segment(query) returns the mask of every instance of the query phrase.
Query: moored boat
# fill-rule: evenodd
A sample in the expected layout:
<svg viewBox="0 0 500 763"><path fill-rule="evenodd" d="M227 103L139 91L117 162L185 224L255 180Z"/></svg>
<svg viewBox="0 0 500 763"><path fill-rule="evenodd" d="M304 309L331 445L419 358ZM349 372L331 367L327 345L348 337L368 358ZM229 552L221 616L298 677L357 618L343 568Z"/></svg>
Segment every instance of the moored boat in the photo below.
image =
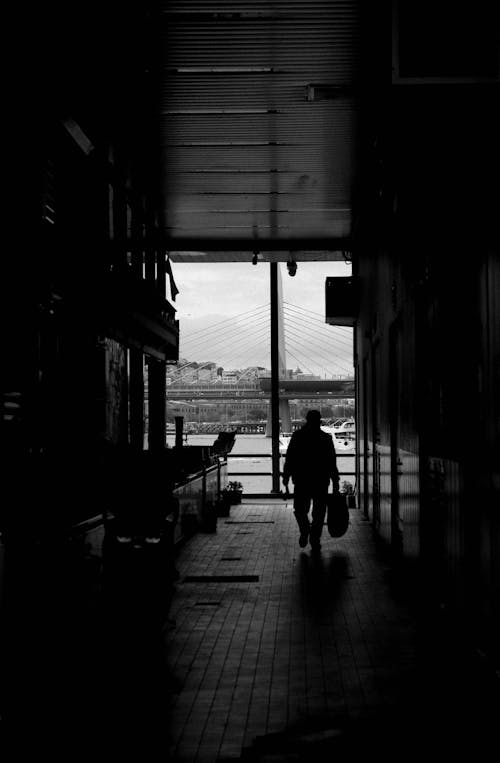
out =
<svg viewBox="0 0 500 763"><path fill-rule="evenodd" d="M279 440L279 451L280 455L286 455L288 447L292 434L291 432L280 433Z"/></svg>
<svg viewBox="0 0 500 763"><path fill-rule="evenodd" d="M338 421L328 425L323 425L321 428L326 432L332 436L334 443L335 449L338 454L347 453L354 453L356 445L356 431L355 420L351 418Z"/></svg>
<svg viewBox="0 0 500 763"><path fill-rule="evenodd" d="M332 436L337 454L348 453L354 453L356 445L356 429L354 419L342 419L330 424L321 425L321 429ZM287 450L292 434L291 432L282 432L279 437L279 449L280 455L286 455Z"/></svg>

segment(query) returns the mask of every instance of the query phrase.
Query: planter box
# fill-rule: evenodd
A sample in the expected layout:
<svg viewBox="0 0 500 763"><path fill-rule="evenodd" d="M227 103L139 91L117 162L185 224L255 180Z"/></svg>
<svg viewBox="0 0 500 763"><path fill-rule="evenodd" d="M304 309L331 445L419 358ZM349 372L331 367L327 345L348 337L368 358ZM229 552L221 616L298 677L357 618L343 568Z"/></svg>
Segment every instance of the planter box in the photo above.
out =
<svg viewBox="0 0 500 763"><path fill-rule="evenodd" d="M215 533L217 530L217 518L216 507L213 507L213 509L204 513L200 528L202 532L209 533Z"/></svg>
<svg viewBox="0 0 500 763"><path fill-rule="evenodd" d="M225 501L229 505L233 505L241 503L242 497L242 491L224 490L221 493L221 501Z"/></svg>
<svg viewBox="0 0 500 763"><path fill-rule="evenodd" d="M230 515L230 507L231 505L229 500L224 497L217 500L215 510L216 508L216 513L218 517L226 517Z"/></svg>

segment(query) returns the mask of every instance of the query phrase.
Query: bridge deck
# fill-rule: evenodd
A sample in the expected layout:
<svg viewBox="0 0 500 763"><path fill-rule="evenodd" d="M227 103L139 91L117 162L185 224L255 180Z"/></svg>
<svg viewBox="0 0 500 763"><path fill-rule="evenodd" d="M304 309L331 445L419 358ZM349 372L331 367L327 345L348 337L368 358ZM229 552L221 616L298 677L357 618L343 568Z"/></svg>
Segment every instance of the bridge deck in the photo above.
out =
<svg viewBox="0 0 500 763"><path fill-rule="evenodd" d="M271 380L267 378L262 378L257 385L253 384L183 384L175 383L167 386L167 398L172 400L219 399L268 399L271 392ZM353 399L355 395L355 380L309 380L303 381L282 379L279 383L279 393L280 399L310 399L314 397L332 399Z"/></svg>

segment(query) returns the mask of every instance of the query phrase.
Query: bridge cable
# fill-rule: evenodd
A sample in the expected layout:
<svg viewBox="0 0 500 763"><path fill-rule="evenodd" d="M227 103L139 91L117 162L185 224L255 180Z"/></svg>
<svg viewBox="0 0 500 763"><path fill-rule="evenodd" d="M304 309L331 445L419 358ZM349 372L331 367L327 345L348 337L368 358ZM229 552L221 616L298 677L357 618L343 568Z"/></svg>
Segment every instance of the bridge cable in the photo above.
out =
<svg viewBox="0 0 500 763"><path fill-rule="evenodd" d="M285 312L285 318L291 321L300 322L301 325L305 324L312 327L317 331L320 331L322 335L330 341L338 342L350 347L353 345L352 338L350 339L336 336L331 329L326 327L321 323L315 319L311 319L298 313L294 314L293 311L291 315L287 312Z"/></svg>
<svg viewBox="0 0 500 763"><path fill-rule="evenodd" d="M238 345L239 352L232 355L232 361L248 352L249 348L254 346L262 348L261 333L257 331L257 336L251 337L247 337L247 341ZM194 368L191 363L186 364L179 369L176 375L179 380L182 376L182 369L184 369L188 366L193 368L193 371L195 371L212 364L213 362L209 361ZM225 355L224 352L219 358L219 364L223 363ZM234 353L234 349L229 351ZM267 345L270 343L268 338Z"/></svg>
<svg viewBox="0 0 500 763"><path fill-rule="evenodd" d="M323 369L325 376L333 377L338 376L349 376L348 370L342 366L326 366L315 358L305 354L302 348L292 344L293 349L300 355L299 363L305 366L304 358L309 363L314 365L317 368ZM316 375L321 376L317 371L312 373ZM290 354L292 354L291 350L287 350ZM293 356L297 359L295 355Z"/></svg>
<svg viewBox="0 0 500 763"><path fill-rule="evenodd" d="M336 350L345 354L350 350L350 354L353 355L353 349L352 344L350 344L341 340L342 347L338 347L338 344L338 340L332 337L327 337L323 335L319 335L315 328L309 328L306 323L307 331L305 330L303 322L293 320L287 317L285 327L286 329L287 324L301 329L304 336L312 336L319 344L324 343L322 346L326 348L327 345L331 349L339 348ZM346 345L345 349L342 345Z"/></svg>
<svg viewBox="0 0 500 763"><path fill-rule="evenodd" d="M310 356L310 354L303 354L309 361L321 367L329 373L334 375L333 370L335 368L339 368L347 370L350 367L338 360L332 361L331 357L327 357L315 350L316 357L328 363L327 367ZM290 343L294 348L297 351L304 353L304 345L296 340L290 338Z"/></svg>
<svg viewBox="0 0 500 763"><path fill-rule="evenodd" d="M301 361L289 350L287 350L287 354L289 354L301 365L313 375L315 375L315 373L305 364ZM292 399L294 398L290 398L288 399Z"/></svg>
<svg viewBox="0 0 500 763"><path fill-rule="evenodd" d="M232 326L227 328L224 332L219 333L219 338L209 344L211 348L227 341L228 338L240 334L245 330L243 327L232 324ZM198 347L206 346L210 340L205 337L200 337L197 341L191 344L187 349L188 352L196 352ZM265 316L261 316L255 320L250 330L254 329L257 326L265 325L269 323L269 318L266 314Z"/></svg>
<svg viewBox="0 0 500 763"><path fill-rule="evenodd" d="M217 342L215 342L207 348L205 345L205 349L207 353L216 354L218 357L217 362L213 360L203 362L204 366L214 363L217 365L221 365L223 358L232 352L232 347L237 347L241 346L241 342L237 332L231 342L228 342L228 337L223 337ZM257 326L245 334L245 340L264 336L267 332L263 330L263 326ZM189 361L178 368L179 372L196 361ZM223 345L222 349L218 345ZM192 352L196 352L196 350L191 350Z"/></svg>
<svg viewBox="0 0 500 763"><path fill-rule="evenodd" d="M193 331L187 335L188 339L202 335L204 336L215 331L225 324L229 324L233 327L236 320L244 316L250 317L252 314L256 315L264 312L269 316L269 304L261 306L250 311L226 318L222 321L210 325L205 328Z"/></svg>
<svg viewBox="0 0 500 763"><path fill-rule="evenodd" d="M284 304L310 315L317 316L322 320L319 322L324 323L325 319L325 315L307 309L297 305L295 305L284 300L283 303ZM336 326L334 328L340 331L345 331L352 332L352 327Z"/></svg>
<svg viewBox="0 0 500 763"><path fill-rule="evenodd" d="M334 356L325 354L322 348L318 349L313 347L311 343L307 341L307 337L304 338L302 334L298 333L290 328L285 329L285 340L288 335L292 344L295 342L295 347L304 347L303 342L297 341L303 339L308 344L304 345L310 350L314 351L316 356L326 361L329 366L336 366L344 360L347 362L347 359L343 358L339 359Z"/></svg>
<svg viewBox="0 0 500 763"><path fill-rule="evenodd" d="M306 325L312 328L320 335L330 341L333 341L344 344L351 347L353 343L352 334L349 336L340 336L331 329L331 327L326 327L315 319L311 319L307 316L294 312L290 312L287 310L284 315L286 320L298 322L302 325Z"/></svg>

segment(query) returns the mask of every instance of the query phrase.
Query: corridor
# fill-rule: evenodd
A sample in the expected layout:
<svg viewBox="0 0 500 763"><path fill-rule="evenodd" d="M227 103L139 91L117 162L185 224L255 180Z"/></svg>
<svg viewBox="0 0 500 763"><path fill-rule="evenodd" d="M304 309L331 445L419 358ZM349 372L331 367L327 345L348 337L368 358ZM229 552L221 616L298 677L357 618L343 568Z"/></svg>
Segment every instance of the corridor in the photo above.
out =
<svg viewBox="0 0 500 763"><path fill-rule="evenodd" d="M0 760L93 760L175 763L396 760L463 757L489 761L498 745L500 662L500 183L500 4L337 0L172 0L75 4L50 2L9 8L6 28L15 45L16 61L7 74L6 213L9 254L3 258L1 421L3 491L0 512L0 730L15 753ZM250 369L268 380L255 398L267 406L274 495L279 491L279 434L289 428L279 404L283 394L305 400L294 383L314 383L313 407L337 380L337 330L343 330L351 389L336 390L354 401L356 428L356 501L347 535L336 541L325 536L320 556L300 548L291 505L275 498L245 500L207 532L232 474L212 447L185 442L170 390L170 369L193 368L193 382L240 378ZM297 290L288 316L278 310L280 268L286 268ZM248 350L239 318L247 308L248 329L266 358ZM229 410L215 422L219 431L240 434ZM179 405L201 416L201 396ZM235 263L243 275L226 280L221 274ZM280 340L286 329L302 350ZM310 279L309 264L329 269ZM207 300L207 284L214 284L217 296ZM186 344L191 323L196 343ZM193 268L192 289L184 268Z"/></svg>
<svg viewBox="0 0 500 763"><path fill-rule="evenodd" d="M130 567L129 574L110 587L106 567L80 583L79 592L48 545L26 554L22 587L16 590L9 609L10 639L4 646L9 659L3 666L2 694L10 713L2 720L17 760L23 751L67 761L84 752L86 759L118 760L131 753L140 762L221 763L225 761L296 761L365 760L367 755L383 753L384 760L417 759L440 753L448 757L468 747L481 760L490 755L499 717L498 678L484 657L467 648L458 629L446 626L442 616L422 608L414 585L377 547L372 527L359 509L350 509L350 528L342 539L331 539L325 529L319 554L300 548L290 500L245 500L218 519L216 532L198 533L175 550L178 577L172 589L154 566Z"/></svg>
<svg viewBox="0 0 500 763"><path fill-rule="evenodd" d="M170 756L175 761L203 763L231 760L360 760L372 754L397 759L462 749L468 744L479 752L486 747L495 712L486 677L475 659L468 664L459 655L459 638L450 643L438 619L419 612L418 597L410 595L402 580L377 550L371 527L358 509L352 509L349 531L342 539L332 539L324 532L321 553L314 557L309 548L300 549L291 503L275 500L264 504L248 500L232 509L230 518L219 518L217 533L194 537L178 556L179 579L173 598L166 638L167 656L174 687L169 709Z"/></svg>

